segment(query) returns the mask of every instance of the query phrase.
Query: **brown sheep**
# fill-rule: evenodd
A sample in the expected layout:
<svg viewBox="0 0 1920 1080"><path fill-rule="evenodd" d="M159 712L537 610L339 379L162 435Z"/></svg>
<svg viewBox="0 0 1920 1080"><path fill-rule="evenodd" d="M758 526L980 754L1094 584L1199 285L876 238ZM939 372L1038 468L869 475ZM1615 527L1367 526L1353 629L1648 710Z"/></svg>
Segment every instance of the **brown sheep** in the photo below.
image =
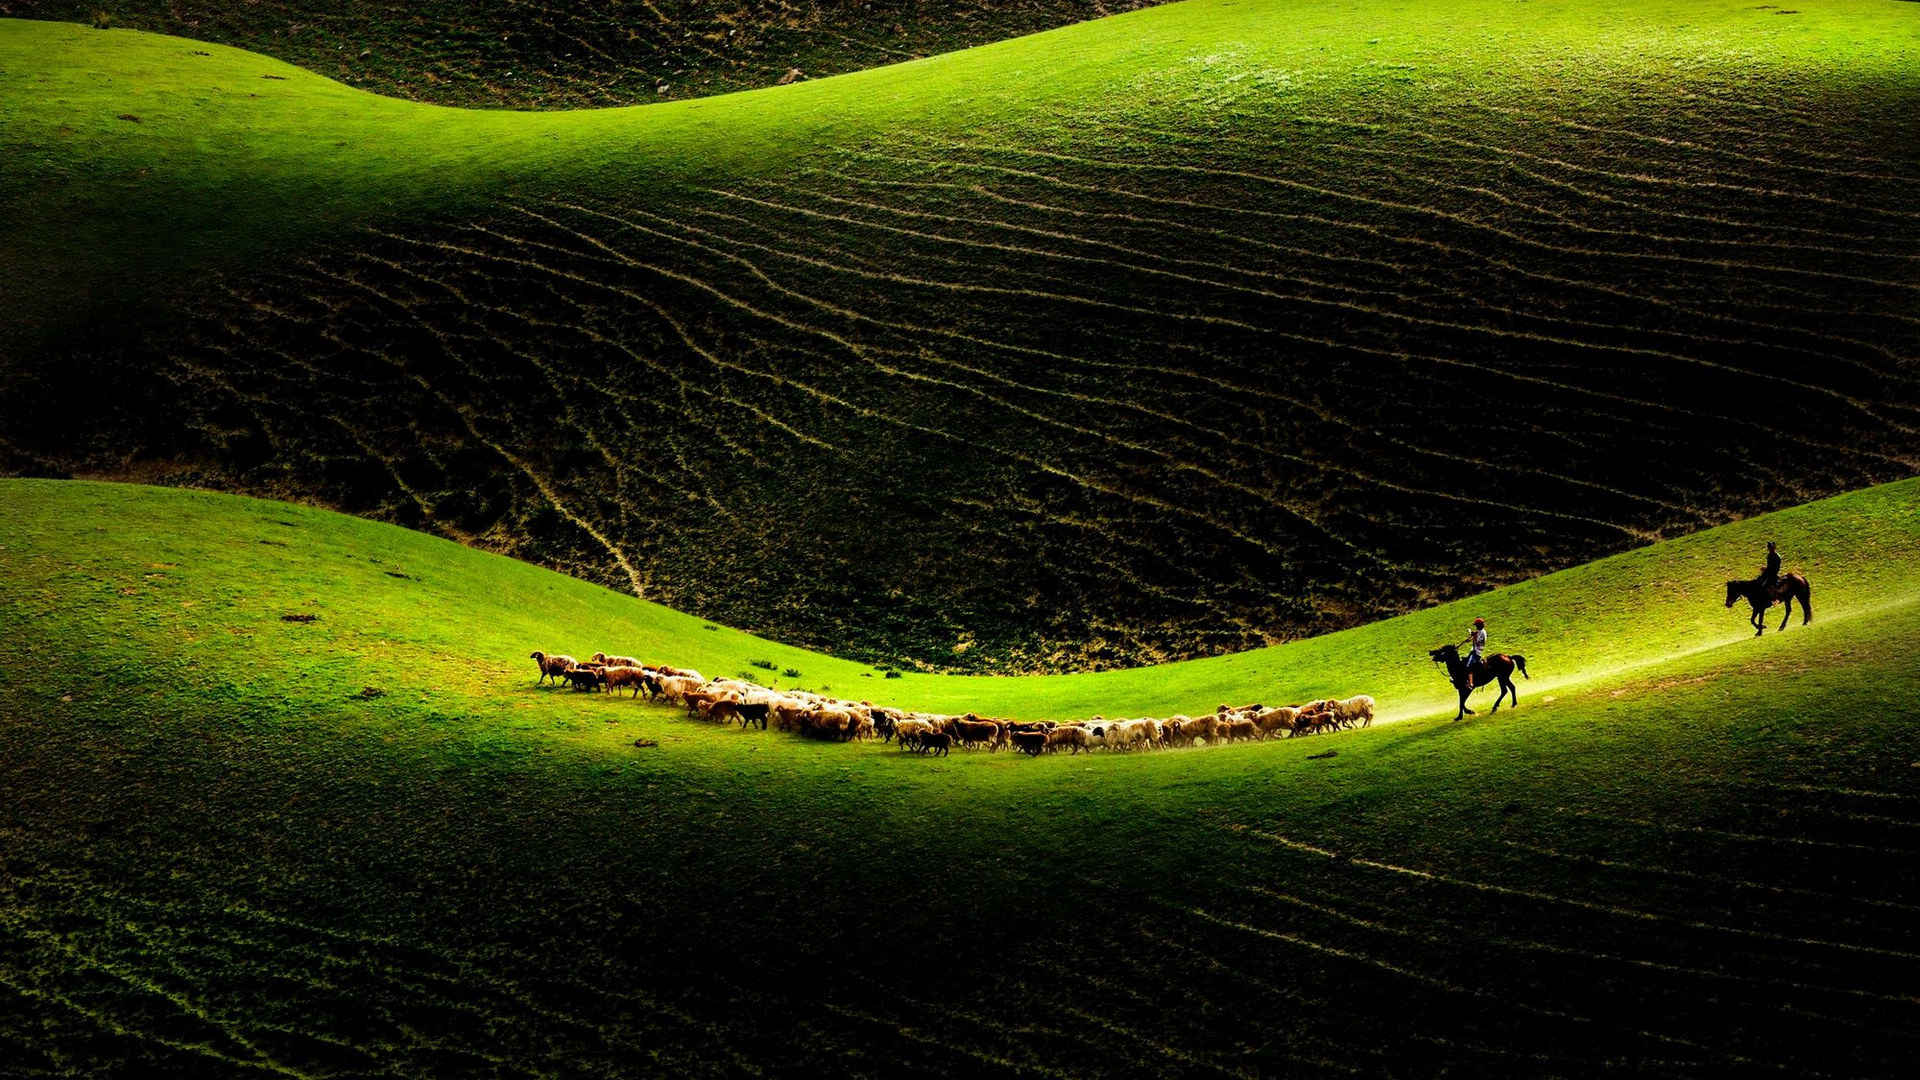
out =
<svg viewBox="0 0 1920 1080"><path fill-rule="evenodd" d="M961 745L969 747L984 745L990 750L997 748L1001 739L1001 730L999 726L990 721L980 720L976 718L961 718L956 723L954 733Z"/></svg>
<svg viewBox="0 0 1920 1080"><path fill-rule="evenodd" d="M638 660L631 657L619 656L609 656L603 652L596 652L593 657L593 661L608 667L624 666L631 667L639 667L643 666Z"/></svg>
<svg viewBox="0 0 1920 1080"><path fill-rule="evenodd" d="M708 713L708 718L717 723L726 723L729 719L737 721L743 731L757 723L761 730L767 730L771 706L769 702L746 702L726 700L715 703Z"/></svg>
<svg viewBox="0 0 1920 1080"><path fill-rule="evenodd" d="M602 670L602 678L610 693L616 687L622 688L631 687L633 691L631 697L637 698L649 679L647 673L638 666L610 666Z"/></svg>
<svg viewBox="0 0 1920 1080"><path fill-rule="evenodd" d="M606 684L604 669L594 666L581 666L570 669L563 674L576 690L593 691L603 688Z"/></svg>
<svg viewBox="0 0 1920 1080"><path fill-rule="evenodd" d="M809 703L790 697L784 697L771 702L771 712L777 729L783 731L794 731L800 728L809 707Z"/></svg>
<svg viewBox="0 0 1920 1080"><path fill-rule="evenodd" d="M1318 702L1314 705L1303 709L1297 719L1292 733L1294 737L1309 735L1332 729L1334 725L1333 713L1317 708Z"/></svg>
<svg viewBox="0 0 1920 1080"><path fill-rule="evenodd" d="M1182 724L1182 734L1189 743L1212 743L1218 738L1220 723L1217 715L1202 715L1197 717L1186 718Z"/></svg>
<svg viewBox="0 0 1920 1080"><path fill-rule="evenodd" d="M541 674L536 685L546 682L550 677L557 686L564 677L568 670L578 666L577 661L573 658L562 654L550 655L535 650L529 656L538 664Z"/></svg>
<svg viewBox="0 0 1920 1080"><path fill-rule="evenodd" d="M920 736L917 745L917 752L924 754L931 753L936 756L945 756L949 754L953 741L953 737L943 732L929 732Z"/></svg>
<svg viewBox="0 0 1920 1080"><path fill-rule="evenodd" d="M1060 726L1048 733L1046 745L1049 752L1056 752L1059 747L1064 746L1072 747L1071 753L1077 754L1083 750L1091 751L1093 744L1092 736L1085 728L1074 726Z"/></svg>
<svg viewBox="0 0 1920 1080"><path fill-rule="evenodd" d="M1254 721L1246 719L1231 719L1220 725L1219 731L1226 742L1249 741L1256 739L1260 733L1259 727Z"/></svg>
<svg viewBox="0 0 1920 1080"><path fill-rule="evenodd" d="M1282 731L1291 732L1299 715L1299 709L1291 707L1280 707L1264 711L1254 718L1264 735L1275 735Z"/></svg>
<svg viewBox="0 0 1920 1080"><path fill-rule="evenodd" d="M1036 756L1046 751L1048 739L1047 732L1038 730L1014 730L1010 735L1013 747L1016 751Z"/></svg>

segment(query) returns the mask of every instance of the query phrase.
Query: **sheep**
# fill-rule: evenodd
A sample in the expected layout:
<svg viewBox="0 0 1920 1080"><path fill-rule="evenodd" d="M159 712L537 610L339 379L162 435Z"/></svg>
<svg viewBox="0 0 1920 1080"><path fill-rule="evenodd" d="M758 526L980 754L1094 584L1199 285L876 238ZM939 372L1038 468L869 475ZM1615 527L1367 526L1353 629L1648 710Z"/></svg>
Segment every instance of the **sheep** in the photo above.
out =
<svg viewBox="0 0 1920 1080"><path fill-rule="evenodd" d="M688 715L698 714L705 717L713 704L721 700L731 700L739 697L739 692L722 684L710 683L682 695Z"/></svg>
<svg viewBox="0 0 1920 1080"><path fill-rule="evenodd" d="M1317 702L1302 709L1297 719L1292 733L1293 737L1309 735L1325 730L1330 730L1334 725L1335 721L1332 713L1318 707L1321 703Z"/></svg>
<svg viewBox="0 0 1920 1080"><path fill-rule="evenodd" d="M824 705L816 702L802 717L802 733L824 738L845 740L850 738L850 732L857 730L857 722L851 711L844 708Z"/></svg>
<svg viewBox="0 0 1920 1080"><path fill-rule="evenodd" d="M1220 725L1220 732L1226 742L1249 741L1256 739L1260 733L1260 729L1254 721L1246 719L1231 719Z"/></svg>
<svg viewBox="0 0 1920 1080"><path fill-rule="evenodd" d="M968 715L956 721L954 733L961 745L971 747L986 745L989 750L997 748L1001 740L1001 728L991 721L981 720L973 714Z"/></svg>
<svg viewBox="0 0 1920 1080"><path fill-rule="evenodd" d="M724 723L731 719L736 720L743 731L756 723L761 730L767 730L772 703L766 701L752 702L726 700L715 703L709 712L708 718L718 723Z"/></svg>
<svg viewBox="0 0 1920 1080"><path fill-rule="evenodd" d="M1336 703L1337 714L1349 726L1369 727L1374 719L1375 700L1369 695L1358 695Z"/></svg>
<svg viewBox="0 0 1920 1080"><path fill-rule="evenodd" d="M568 670L562 674L575 689L591 692L605 687L607 682L604 669L596 666L579 666Z"/></svg>
<svg viewBox="0 0 1920 1080"><path fill-rule="evenodd" d="M1261 712L1254 719L1264 736L1271 736L1283 731L1291 732L1299 715L1299 709L1292 707L1279 707Z"/></svg>
<svg viewBox="0 0 1920 1080"><path fill-rule="evenodd" d="M660 675L694 680L695 682L703 684L708 681L698 671L672 667L662 665L651 669Z"/></svg>
<svg viewBox="0 0 1920 1080"><path fill-rule="evenodd" d="M1189 743L1197 743L1204 742L1210 744L1216 741L1219 735L1220 724L1217 715L1203 715L1196 717L1186 718L1182 725L1182 733Z"/></svg>
<svg viewBox="0 0 1920 1080"><path fill-rule="evenodd" d="M1048 736L1047 731L1039 730L1031 731L1015 730L1010 733L1012 745L1016 751L1036 756L1047 750Z"/></svg>
<svg viewBox="0 0 1920 1080"><path fill-rule="evenodd" d="M563 654L549 655L538 650L529 654L529 658L534 660L542 673L536 684L537 686L551 678L557 686L567 671L578 666L578 662L572 657Z"/></svg>
<svg viewBox="0 0 1920 1080"><path fill-rule="evenodd" d="M1072 747L1071 753L1078 754L1082 749L1090 751L1093 745L1093 740L1087 728L1073 726L1061 726L1047 733L1047 750L1054 753L1060 745Z"/></svg>
<svg viewBox="0 0 1920 1080"><path fill-rule="evenodd" d="M793 696L787 696L776 699L770 703L770 710L776 726L780 731L794 731L799 727L811 703Z"/></svg>
<svg viewBox="0 0 1920 1080"><path fill-rule="evenodd" d="M1136 719L1110 724L1108 732L1108 743L1111 748L1129 750L1144 747L1153 747L1159 740L1158 724L1153 719Z"/></svg>
<svg viewBox="0 0 1920 1080"><path fill-rule="evenodd" d="M916 718L905 718L896 722L894 726L895 739L903 749L915 749L921 739L935 731L934 727L928 720Z"/></svg>
<svg viewBox="0 0 1920 1080"><path fill-rule="evenodd" d="M916 748L918 753L925 754L931 753L937 756L945 756L949 754L953 741L953 737L943 732L930 732L920 737Z"/></svg>
<svg viewBox="0 0 1920 1080"><path fill-rule="evenodd" d="M633 691L631 697L637 698L642 690L648 677L642 668L635 666L624 665L606 667L600 673L609 693L616 687L631 687Z"/></svg>
<svg viewBox="0 0 1920 1080"><path fill-rule="evenodd" d="M635 658L623 656L609 656L603 652L596 652L593 657L593 661L607 667L623 666L628 667L642 667L643 665Z"/></svg>
<svg viewBox="0 0 1920 1080"><path fill-rule="evenodd" d="M686 695L699 691L704 684L690 677L678 676L655 677L660 689L659 697L670 703L684 703Z"/></svg>
<svg viewBox="0 0 1920 1080"><path fill-rule="evenodd" d="M712 710L721 703L738 703L745 700L745 694L735 687L710 684L704 690L689 696L689 715L697 713L703 719L713 719Z"/></svg>

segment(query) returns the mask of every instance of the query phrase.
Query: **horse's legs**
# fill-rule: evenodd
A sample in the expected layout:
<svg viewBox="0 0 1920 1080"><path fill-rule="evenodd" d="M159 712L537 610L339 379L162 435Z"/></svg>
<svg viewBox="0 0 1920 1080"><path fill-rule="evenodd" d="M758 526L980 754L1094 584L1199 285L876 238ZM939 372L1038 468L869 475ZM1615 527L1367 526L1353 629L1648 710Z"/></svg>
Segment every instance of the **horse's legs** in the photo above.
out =
<svg viewBox="0 0 1920 1080"><path fill-rule="evenodd" d="M1785 599L1782 621L1778 629L1782 631L1785 629L1791 617L1793 607L1794 599L1791 593Z"/></svg>
<svg viewBox="0 0 1920 1080"><path fill-rule="evenodd" d="M1511 683L1510 675L1502 677L1503 689L1511 696L1510 705L1517 708L1518 700L1517 687L1515 683Z"/></svg>

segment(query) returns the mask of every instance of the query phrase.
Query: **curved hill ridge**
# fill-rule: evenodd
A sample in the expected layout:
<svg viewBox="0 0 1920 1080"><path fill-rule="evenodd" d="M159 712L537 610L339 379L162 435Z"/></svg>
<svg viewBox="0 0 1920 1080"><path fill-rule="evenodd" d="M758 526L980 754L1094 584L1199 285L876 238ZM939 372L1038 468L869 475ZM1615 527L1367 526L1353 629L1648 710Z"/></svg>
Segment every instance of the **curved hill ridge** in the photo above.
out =
<svg viewBox="0 0 1920 1080"><path fill-rule="evenodd" d="M604 106L701 96L772 85L796 72L815 78L961 49L1146 5L1150 0L809 0L771 3L760 0L581 0L560 5L519 0L351 0L345 3L222 3L205 0L125 0L108 8L113 26L173 34L254 50L370 91L445 105L538 108ZM88 22L101 5L70 0L0 0L0 15Z"/></svg>
<svg viewBox="0 0 1920 1080"><path fill-rule="evenodd" d="M8 472L155 479L312 499L500 549L777 638L924 669L1024 671L1098 668L1223 653L1356 625L1791 502L1912 475L1920 458L1915 386L1920 87L1911 6L1862 0L1801 11L1648 0L1611 9L1456 0L1415 9L1276 2L1178 4L838 79L642 109L528 114L447 110L373 97L249 54L149 35L15 22L1 28L9 235L0 245L18 362L0 389ZM87 399L80 417L34 406Z"/></svg>
<svg viewBox="0 0 1920 1080"><path fill-rule="evenodd" d="M1242 657L1083 677L860 679L858 667L771 645L535 568L376 523L284 503L122 485L6 480L0 546L0 838L0 1059L21 1076L451 1075L471 1071L692 1077L762 1072L1094 1077L1166 1071L1492 1076L1713 1075L1754 1071L1897 1077L1909 1072L1920 881L1911 870L1920 808L1918 480L1888 485L1661 544L1485 596L1499 645L1525 645L1537 673L1517 711L1455 724L1436 718L1282 743L1094 756L958 753L946 759L693 723L672 709L533 686L528 644L653 648L721 670L739 652L930 705L973 699L1023 715L1064 714L1097 701L1142 711L1350 679L1415 712L1432 675L1408 656L1468 614L1458 607ZM1754 641L1719 604L1717 580L1752 560L1765 536L1814 577L1817 621Z"/></svg>
<svg viewBox="0 0 1920 1080"><path fill-rule="evenodd" d="M1454 696L1426 658L1425 649L1460 639L1474 616L1490 620L1494 649L1528 655L1533 678L1519 683L1528 704L1571 688L1630 681L1638 670L1747 642L1746 606L1724 610L1722 581L1751 575L1769 538L1811 577L1819 622L1867 618L1920 600L1920 478L1830 499L1657 544L1460 602L1326 636L1229 656L1089 674L1009 677L885 673L859 663L766 640L529 565L410 531L313 508L240 497L123 485L45 481L0 481L0 503L18 526L11 571L28 581L60 551L87 551L91 566L154 564L153 585L123 591L129 597L183 596L182 629L200 623L197 607L215 587L238 634L317 639L339 681L386 685L415 672L434 684L447 663L479 676L482 696L532 673L531 649L585 656L600 650L774 685L799 686L905 708L1047 720L1210 712L1215 704L1373 694L1385 720L1449 714ZM281 610L319 616L318 626L276 627ZM378 638L382 649L361 656L366 641Z"/></svg>

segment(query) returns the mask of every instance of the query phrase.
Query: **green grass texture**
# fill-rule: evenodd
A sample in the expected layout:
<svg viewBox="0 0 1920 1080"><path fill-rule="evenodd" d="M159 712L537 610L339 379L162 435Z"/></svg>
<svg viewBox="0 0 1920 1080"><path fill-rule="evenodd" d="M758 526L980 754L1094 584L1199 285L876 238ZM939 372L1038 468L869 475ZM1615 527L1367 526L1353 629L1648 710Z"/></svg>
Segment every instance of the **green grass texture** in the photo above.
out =
<svg viewBox="0 0 1920 1080"><path fill-rule="evenodd" d="M73 482L6 481L0 559L0 780L6 791L0 905L0 1035L23 1076L192 1070L196 1075L725 1074L747 1069L885 1074L1365 1073L1501 1075L1774 1071L1898 1075L1912 1018L1920 693L1911 656L1920 639L1916 481L1889 485L1671 541L1431 612L1241 657L1079 677L866 679L861 668L689 620L657 606L434 538L296 505L184 491ZM760 658L802 669L805 682L903 704L1038 716L1159 711L1307 692L1372 690L1401 722L1334 736L1235 747L1034 759L974 752L932 762L877 744L830 744L693 723L666 708L533 686L533 649L626 649L724 674ZM1476 611L1539 672L1517 710L1455 724L1418 649L1451 636ZM1721 579L1748 573L1767 537L1813 579L1816 621L1756 640L1721 604Z"/></svg>

